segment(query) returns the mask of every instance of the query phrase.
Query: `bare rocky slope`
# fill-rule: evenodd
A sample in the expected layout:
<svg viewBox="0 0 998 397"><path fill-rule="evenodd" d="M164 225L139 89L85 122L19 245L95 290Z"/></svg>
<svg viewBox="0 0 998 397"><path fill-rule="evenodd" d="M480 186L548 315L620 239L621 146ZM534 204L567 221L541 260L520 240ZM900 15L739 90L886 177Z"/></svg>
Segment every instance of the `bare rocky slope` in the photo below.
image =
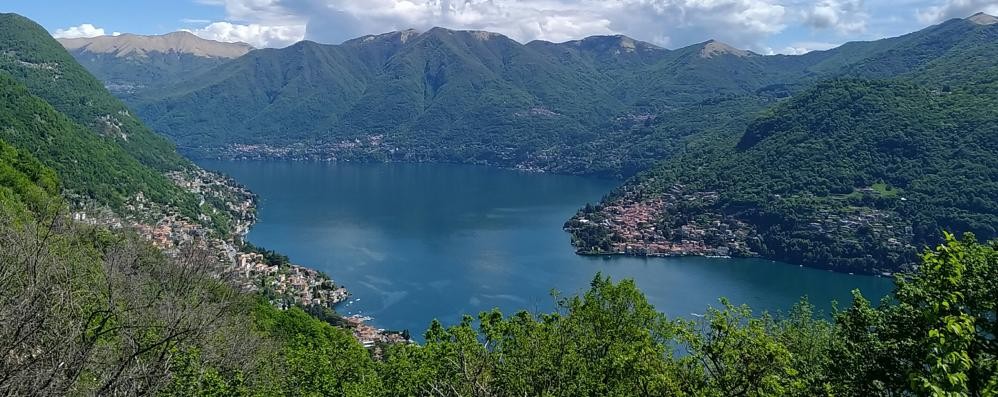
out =
<svg viewBox="0 0 998 397"><path fill-rule="evenodd" d="M119 95L135 93L167 82L176 81L201 72L209 70L222 63L242 56L253 50L253 46L243 43L227 43L204 39L188 32L174 32L164 35L148 36L129 34L88 38L60 39L59 42L89 71L104 82L108 89Z"/></svg>
<svg viewBox="0 0 998 397"><path fill-rule="evenodd" d="M101 36L90 38L71 38L58 40L67 50L93 54L112 54L117 57L141 57L156 53L168 54L172 53L181 54L188 54L201 57L216 58L236 58L243 55L254 49L247 43L229 43L203 39L191 33L181 31L162 35L155 35L149 36L130 34L123 34L115 36Z"/></svg>

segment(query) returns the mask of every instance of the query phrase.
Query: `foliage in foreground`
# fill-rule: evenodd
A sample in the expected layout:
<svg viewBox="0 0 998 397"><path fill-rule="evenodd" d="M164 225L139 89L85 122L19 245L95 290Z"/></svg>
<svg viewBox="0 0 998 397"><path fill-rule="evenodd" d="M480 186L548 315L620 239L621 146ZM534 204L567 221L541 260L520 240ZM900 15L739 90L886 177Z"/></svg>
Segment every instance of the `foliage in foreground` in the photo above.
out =
<svg viewBox="0 0 998 397"><path fill-rule="evenodd" d="M623 396L648 395L733 396L867 396L890 395L983 396L998 394L998 344L996 340L996 273L998 269L998 244L978 244L971 235L959 240L948 234L944 244L924 254L919 272L898 280L895 296L874 307L857 292L851 306L834 314L834 321L823 320L805 300L788 313L779 317L754 315L749 308L724 302L697 321L668 321L650 306L631 280L615 283L598 275L586 295L560 300L558 312L535 317L524 312L505 319L497 312L482 313L475 327L471 318L449 329L434 323L427 332L425 346L408 345L389 348L386 360L379 364L386 395L497 396Z"/></svg>
<svg viewBox="0 0 998 397"><path fill-rule="evenodd" d="M823 319L805 300L784 316L756 315L749 308L724 302L695 321L669 320L652 307L630 279L617 283L598 275L585 295L559 299L557 311L538 315L523 312L507 317L494 310L449 327L433 321L422 344L379 346L377 356L361 347L346 330L330 326L298 309L279 311L265 302L252 303L230 292L196 268L146 255L135 245L102 233L60 232L49 239L39 261L33 261L23 245L6 246L20 237L5 230L3 278L14 288L2 290L4 368L1 393L206 395L229 396L267 395L446 396L739 396L861 396L894 395L983 396L998 393L994 276L998 265L996 246L950 237L937 250L925 254L920 272L899 280L895 296L876 307L857 293L852 305L834 314L834 322ZM16 332L21 323L33 327L30 334ZM33 274L18 266L40 263Z"/></svg>
<svg viewBox="0 0 998 397"><path fill-rule="evenodd" d="M344 329L334 327L298 309L283 311L228 289L212 256L192 248L171 259L131 235L75 224L60 214L55 173L13 148L0 146L0 177L6 182L0 192L0 337L0 395L36 395L387 396L833 396L922 395L949 396L989 396L998 394L998 284L998 243L980 244L970 234L960 240L948 234L940 247L923 254L918 272L898 278L895 294L874 306L857 292L851 305L825 321L805 300L784 316L759 315L723 300L697 321L671 320L653 308L630 279L616 283L598 274L584 295L560 298L555 312L543 314L485 312L449 327L434 321L425 334L425 344L381 346L369 353Z"/></svg>

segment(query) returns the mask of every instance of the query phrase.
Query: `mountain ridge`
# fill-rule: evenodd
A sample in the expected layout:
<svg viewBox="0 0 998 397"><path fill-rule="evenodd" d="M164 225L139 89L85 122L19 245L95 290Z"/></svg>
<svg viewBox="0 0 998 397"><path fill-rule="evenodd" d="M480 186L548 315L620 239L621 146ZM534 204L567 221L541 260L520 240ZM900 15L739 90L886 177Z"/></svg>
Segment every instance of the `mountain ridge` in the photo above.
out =
<svg viewBox="0 0 998 397"><path fill-rule="evenodd" d="M234 43L222 42L200 38L192 33L184 31L178 31L162 35L139 35L126 33L112 36L100 36L89 38L67 38L57 39L67 50L95 54L112 54L117 57L125 57L134 56L143 57L155 52L166 54L172 53L189 54L202 57L235 59L255 49L247 43Z"/></svg>
<svg viewBox="0 0 998 397"><path fill-rule="evenodd" d="M963 37L981 26L970 23L945 23L904 36L873 42L851 43L837 49L800 55L760 55L713 40L668 50L621 35L599 36L560 43L537 41L521 44L501 34L435 28L422 32L408 30L365 36L336 45L304 41L285 48L260 50L150 90L139 90L123 97L156 129L174 139L185 153L197 157L282 157L376 161L458 161L518 168L624 177L674 153L709 121L698 114L734 121L718 111L741 119L823 78L839 76L870 77L906 73L950 50L959 40L942 40L938 46L928 37ZM201 116L198 109L215 109L218 117ZM670 125L654 120L687 119ZM912 50L890 52L896 46L910 46ZM464 142L458 147L437 142ZM223 104L220 93L229 93Z"/></svg>
<svg viewBox="0 0 998 397"><path fill-rule="evenodd" d="M998 53L998 27L954 19L918 32L884 41L849 45L810 56L818 67L838 62L837 70L824 69L827 77L742 123L694 138L687 152L667 159L636 176L596 206L589 205L566 224L580 253L600 254L757 256L843 272L887 274L910 269L919 251L939 243L938 231L971 232L987 240L998 236L998 208L993 204L998 192L992 171L998 160L998 148L989 134L998 124L997 68L993 61ZM642 214L638 219L620 214Z"/></svg>
<svg viewBox="0 0 998 397"><path fill-rule="evenodd" d="M60 39L59 43L69 51L75 59L94 75L103 81L108 89L117 94L126 94L163 85L166 82L186 78L247 54L254 49L246 43L225 43L203 39L189 32L180 31L163 35L149 36L126 34L115 36L101 36L93 38Z"/></svg>
<svg viewBox="0 0 998 397"><path fill-rule="evenodd" d="M953 208L926 198L945 194L920 187L926 182L869 159L894 155L899 162L910 162L909 153L887 151L896 144L934 159L950 159L939 136L920 129L917 143L875 129L870 120L882 115L904 120L896 124L932 124L947 132L953 115L945 108L923 107L925 120L883 105L915 108L941 99L937 94L968 90L974 83L986 87L998 72L998 24L983 24L980 15L943 22L906 35L798 55L759 55L712 40L672 50L654 48L623 36L603 36L562 43L535 41L523 45L503 35L438 28L367 36L335 46L304 41L286 48L258 50L183 81L126 98L146 121L175 140L188 155L208 157L471 163L535 171L626 177L646 170L601 206L623 214L658 208L645 226L674 234L653 236L655 250L711 255L755 255L850 272L892 272L912 262L916 246L938 242L932 224L991 237L989 207L973 204ZM779 176L758 156L780 158L775 149L794 151L787 139L810 142L816 147L842 147L861 138L871 142L835 154L847 164L825 164L821 153L800 150L799 155L838 173L835 183L821 181L821 173L804 163L781 172L806 175L793 182ZM614 247L615 236L636 236L649 230L605 230L574 224L570 227L580 252L641 254L641 241ZM735 245L674 245L670 239L718 226L691 224L674 213L710 216L735 236ZM831 129L832 137L798 134L801 130L830 127L797 114L823 114L824 103L836 110L826 117L866 129L868 137L856 137L852 131ZM752 185L751 178L724 183L744 169L756 169L770 185ZM924 209L896 203L895 189L917 193ZM926 178L950 171L945 160L921 164ZM987 95L952 95L982 110L990 100ZM677 199L716 202L696 208L668 206ZM980 185L960 185L965 197L980 199ZM838 223L869 224L862 236L859 229L834 227ZM695 235L704 244L729 235ZM581 220L615 220L611 216L586 214ZM794 125L774 138L764 138L767 128L776 131ZM678 174L686 188L665 184ZM734 165L716 160L730 157L743 162ZM980 180L980 173L967 173L967 180ZM939 212L957 213L949 218L930 215ZM785 219L774 226L759 219ZM987 114L966 119L988 122ZM756 147L748 144L755 139L769 144ZM826 88L830 93L815 93L814 86ZM793 199L772 200L770 194ZM650 173L658 182L646 182Z"/></svg>

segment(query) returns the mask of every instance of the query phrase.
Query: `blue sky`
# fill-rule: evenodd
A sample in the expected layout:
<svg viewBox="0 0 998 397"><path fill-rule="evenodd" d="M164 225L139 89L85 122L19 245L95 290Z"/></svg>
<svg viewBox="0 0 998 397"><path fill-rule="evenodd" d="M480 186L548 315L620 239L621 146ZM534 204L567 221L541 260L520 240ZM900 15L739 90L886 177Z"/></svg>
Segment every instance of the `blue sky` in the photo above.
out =
<svg viewBox="0 0 998 397"><path fill-rule="evenodd" d="M4 0L0 6L0 10L7 12L15 12L31 18L51 31L87 23L106 28L108 33L115 31L142 34L159 34L176 30L183 27L199 27L199 24L183 23L185 19L195 18L207 21L226 20L225 8L189 0L162 0L158 1L146 0L129 1L93 0Z"/></svg>
<svg viewBox="0 0 998 397"><path fill-rule="evenodd" d="M433 26L496 31L522 42L536 39L563 41L598 34L623 34L670 48L716 39L761 53L795 53L826 48L853 40L868 40L897 35L917 30L953 17L965 17L980 11L998 15L998 0L825 0L811 1L789 0L149 0L127 1L93 0L4 0L0 10L19 13L35 20L57 36L69 37L119 33L158 34L185 29L207 38L225 41L244 41L259 47L282 47L302 39L333 43L359 36L409 28L427 29Z"/></svg>

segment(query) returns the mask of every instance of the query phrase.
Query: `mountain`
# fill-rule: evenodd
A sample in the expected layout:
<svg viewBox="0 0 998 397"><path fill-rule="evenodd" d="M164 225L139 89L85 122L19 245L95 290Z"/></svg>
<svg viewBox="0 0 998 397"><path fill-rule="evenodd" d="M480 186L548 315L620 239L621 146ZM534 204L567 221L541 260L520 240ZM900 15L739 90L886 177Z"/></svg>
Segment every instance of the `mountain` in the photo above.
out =
<svg viewBox="0 0 998 397"><path fill-rule="evenodd" d="M989 85L996 71L996 26L986 14L964 19L955 19L906 35L795 56L755 54L712 40L669 51L622 36L600 36L562 43L536 41L524 45L495 33L435 28L425 32L407 31L367 36L336 45L303 42L284 49L258 50L152 92L126 97L142 117L194 156L241 158L302 158L377 161L433 161L475 163L524 169L621 177L649 169L604 203L569 223L580 251L674 254L757 255L851 272L893 272L912 262L916 251L939 238L929 231L938 226L993 236L990 207L977 204L952 207L927 198L939 192L918 188L925 180L890 172L885 164L866 161L869 156L906 164L926 178L953 171L946 163L973 168L989 158L978 132L959 138L986 151L966 164L934 147L946 141L941 134L958 121L944 108L923 107L917 102L940 99L927 93L939 91L982 110L970 120L987 125L987 95L951 94ZM825 140L818 134L793 135L810 153L773 137L761 140L775 146L746 146L773 124L762 121L774 111L820 114L856 128L842 130ZM910 151L885 156L875 150L901 145L907 138L880 135L875 119L885 115L905 119L899 124L934 125L933 131L920 132ZM758 159L780 158L782 150L812 160L782 171ZM776 117L777 126L792 125L786 136L820 127L812 121ZM929 121L894 112L889 106L905 106L934 117ZM977 185L960 185L964 197L988 201L987 191L968 191ZM855 96L885 102L886 108L848 100ZM741 175L748 169L760 174L757 186ZM839 179L828 185L818 176L833 172ZM844 98L815 94L816 85ZM919 200L896 194L896 190L921 194ZM934 162L909 163L912 153ZM910 200L888 205L880 196ZM841 113L830 113L820 107L827 102ZM934 213L965 211L944 219ZM966 181L988 181L975 173ZM688 202L675 208L669 203L681 199ZM843 222L849 226L832 228L830 222Z"/></svg>
<svg viewBox="0 0 998 397"><path fill-rule="evenodd" d="M0 72L0 141L39 161L58 175L60 195L66 198L72 210L104 213L105 208L117 218L139 222L157 222L150 218L163 214L178 215L206 226L212 231L227 234L231 213L226 204L206 199L204 194L195 194L179 186L173 179L186 177L202 171L188 160L179 155L172 144L146 127L124 104L105 89L102 83L74 61L68 52L39 25L17 14L0 14Z"/></svg>
<svg viewBox="0 0 998 397"><path fill-rule="evenodd" d="M388 160L464 162L559 172L628 176L684 149L688 139L720 125L738 125L750 122L752 115L822 79L836 76L873 77L902 74L938 57L969 32L966 21L945 24L905 36L873 42L848 44L838 49L799 56L763 56L712 40L671 51L623 36L598 36L562 43L535 41L524 45L494 33L436 28L425 32L407 31L367 36L336 45L302 42L287 48L255 51L212 69L153 90L123 97L157 130L172 138L184 153L198 157L276 157L382 161Z"/></svg>
<svg viewBox="0 0 998 397"><path fill-rule="evenodd" d="M237 58L253 50L253 46L243 43L225 43L201 38L189 32L179 31L167 34L148 36L129 34L124 34L113 36L101 36L90 38L66 38L58 40L68 51L91 55L109 54L119 58L136 58L149 57L155 54L184 54L207 58L221 58L228 59Z"/></svg>
<svg viewBox="0 0 998 397"><path fill-rule="evenodd" d="M258 50L177 85L129 99L145 120L177 142L181 149L198 156L230 153L238 145L277 149L297 155L319 157L456 161L514 165L547 149L592 140L597 125L607 122L625 106L610 94L612 80L604 76L581 76L568 66L503 36L485 32L462 32L436 28L420 34L412 31L360 38L334 47L305 41L284 49ZM583 96L566 95L581 92L591 93Z"/></svg>
<svg viewBox="0 0 998 397"><path fill-rule="evenodd" d="M626 176L678 151L686 137L698 133L700 121L735 120L778 99L768 93L756 94L762 87L783 83L803 73L803 66L756 55L714 41L671 51L622 36L600 36L564 43L532 42L524 45L496 33L435 28L425 32L408 31L366 36L334 46L303 42L287 48L260 50L161 89L124 97L155 129L173 138L183 152L198 157L279 157L354 160L439 161L477 163L560 172ZM689 120L676 127L661 120ZM787 63L793 70L773 71Z"/></svg>
<svg viewBox="0 0 998 397"><path fill-rule="evenodd" d="M839 70L842 77L819 83L758 116L745 127L704 138L686 154L667 160L632 180L599 205L587 207L567 224L581 252L628 252L636 254L755 255L846 272L891 273L916 262L917 252L939 242L939 231L972 232L988 240L998 236L998 183L998 143L992 133L998 125L998 70L991 60L998 49L998 26L970 20L952 20L938 26L864 49L863 59ZM858 46L848 45L834 51L855 55ZM833 54L810 55L831 62Z"/></svg>
<svg viewBox="0 0 998 397"><path fill-rule="evenodd" d="M376 161L438 161L492 164L501 167L626 177L685 150L692 138L749 123L755 114L824 79L842 77L879 78L903 75L931 67L940 58L955 59L954 52L971 42L989 20L984 15L965 20L954 20L903 36L870 42L849 43L835 49L794 56L757 54L712 40L671 51L623 36L598 36L562 43L536 41L523 45L496 33L435 28L422 33L413 30L366 36L335 46L304 42L282 49L259 50L198 73L187 73L152 90L120 95L155 129L173 139L183 153L197 157L303 158ZM986 55L966 60L987 63Z"/></svg>
<svg viewBox="0 0 998 397"><path fill-rule="evenodd" d="M74 38L58 40L79 62L98 78L105 82L109 89L116 92L128 93L154 86L163 81L175 80L210 68L231 59L237 58L253 50L253 46L243 43L226 43L203 39L191 33L182 31L162 35L148 36L129 34L123 34L115 36L100 36L92 38Z"/></svg>

